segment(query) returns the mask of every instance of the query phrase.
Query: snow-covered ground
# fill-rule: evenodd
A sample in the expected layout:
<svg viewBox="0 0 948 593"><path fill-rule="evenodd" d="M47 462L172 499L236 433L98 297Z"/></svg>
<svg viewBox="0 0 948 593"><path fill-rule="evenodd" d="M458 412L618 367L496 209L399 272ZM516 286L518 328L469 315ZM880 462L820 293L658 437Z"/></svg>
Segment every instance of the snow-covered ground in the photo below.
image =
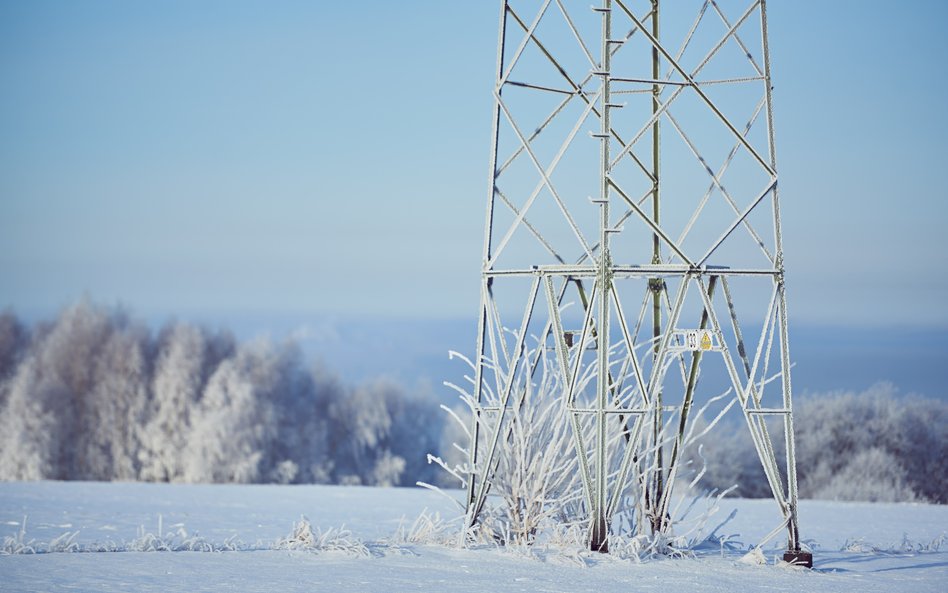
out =
<svg viewBox="0 0 948 593"><path fill-rule="evenodd" d="M692 558L637 561L589 553L571 554L538 549L534 553L490 548L465 549L416 543L394 536L405 519L409 524L425 510L447 517L456 514L448 500L426 490L315 486L246 486L39 482L35 483L0 483L0 536L5 554L0 555L0 590L5 591L381 591L604 591L723 592L727 591L948 592L948 507L916 504L801 502L801 533L814 552L814 571L775 566L772 559L780 553L779 540L766 549L768 565L751 565L739 559L778 522L772 500L725 500L708 525L711 529L735 511L735 516L716 532L739 545L730 550L702 549ZM322 541L310 546L288 537L304 514Z"/></svg>

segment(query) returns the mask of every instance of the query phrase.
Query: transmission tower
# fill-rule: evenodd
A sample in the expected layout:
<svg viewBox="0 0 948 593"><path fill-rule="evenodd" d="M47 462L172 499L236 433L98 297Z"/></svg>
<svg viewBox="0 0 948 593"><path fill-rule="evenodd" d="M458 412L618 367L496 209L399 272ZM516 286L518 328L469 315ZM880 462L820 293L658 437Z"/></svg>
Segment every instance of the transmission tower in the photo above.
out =
<svg viewBox="0 0 948 593"><path fill-rule="evenodd" d="M774 135L766 2L741 0L602 0L592 8L587 0L502 0L500 16L487 205L474 384L475 411L467 492L468 526L475 525L484 507L511 418L545 351L556 357L562 396L568 411L583 487L591 550L607 551L612 517L630 487L645 493L640 525L655 532L668 529L671 490L682 468L683 449L694 406L712 394L727 392L742 414L779 511L775 533L788 530L787 559L810 565L811 557L800 549L785 285Z"/></svg>

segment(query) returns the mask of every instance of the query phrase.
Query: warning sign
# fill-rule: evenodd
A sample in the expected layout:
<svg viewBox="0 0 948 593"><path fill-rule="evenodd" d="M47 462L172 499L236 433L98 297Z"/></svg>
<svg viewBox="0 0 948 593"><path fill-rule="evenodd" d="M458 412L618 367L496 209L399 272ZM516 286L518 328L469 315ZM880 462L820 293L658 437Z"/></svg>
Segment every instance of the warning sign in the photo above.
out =
<svg viewBox="0 0 948 593"><path fill-rule="evenodd" d="M685 333L685 349L692 351L708 351L714 349L714 335L712 331L708 330L687 330Z"/></svg>
<svg viewBox="0 0 948 593"><path fill-rule="evenodd" d="M700 348L705 351L710 350L712 346L712 340L709 332L705 331L702 334L700 342Z"/></svg>

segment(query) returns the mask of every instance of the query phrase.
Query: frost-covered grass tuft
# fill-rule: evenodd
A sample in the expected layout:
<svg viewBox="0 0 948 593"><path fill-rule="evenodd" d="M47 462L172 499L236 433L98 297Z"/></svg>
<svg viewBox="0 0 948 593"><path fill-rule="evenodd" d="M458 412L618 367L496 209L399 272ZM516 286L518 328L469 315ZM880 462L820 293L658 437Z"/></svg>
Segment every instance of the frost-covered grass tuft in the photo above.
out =
<svg viewBox="0 0 948 593"><path fill-rule="evenodd" d="M66 532L48 542L38 542L34 539L27 539L26 533L27 517L24 516L15 536L6 536L0 549L0 555L31 554L65 552L77 552L82 550L76 540L80 531Z"/></svg>
<svg viewBox="0 0 948 593"><path fill-rule="evenodd" d="M439 512L431 513L426 509L410 524L403 518L394 535L389 542L394 545L420 544L425 545L449 545L457 541L457 532L460 527L460 517L450 520L444 520Z"/></svg>
<svg viewBox="0 0 948 593"><path fill-rule="evenodd" d="M82 550L76 540L79 534L79 530L72 532L66 532L50 541L45 551L49 553L64 552L77 552Z"/></svg>
<svg viewBox="0 0 948 593"><path fill-rule="evenodd" d="M948 534L944 533L928 542L919 542L909 539L907 534L903 534L902 540L898 544L882 545L877 545L866 542L864 538L860 538L846 541L840 551L875 554L906 554L935 553L940 551L942 546L948 542Z"/></svg>
<svg viewBox="0 0 948 593"><path fill-rule="evenodd" d="M0 554L6 555L17 554L33 554L37 553L37 545L35 540L26 540L26 528L27 518L25 515L15 536L5 536L2 548L0 548Z"/></svg>
<svg viewBox="0 0 948 593"><path fill-rule="evenodd" d="M34 539L28 539L26 533L26 516L22 521L16 535L5 537L0 551L1 555L22 554L133 552L220 552L274 550L297 550L313 552L339 552L358 557L372 556L367 545L344 528L331 528L324 530L313 528L305 517L295 524L291 534L272 543L257 542L254 546L245 544L234 535L221 542L212 542L197 534L190 534L183 524L175 524L165 531L163 517L158 515L156 532L147 531L144 525L139 526L137 536L130 540L116 542L111 540L81 544L77 542L79 531L67 532L47 542L39 542Z"/></svg>
<svg viewBox="0 0 948 593"><path fill-rule="evenodd" d="M197 535L190 535L182 524L175 525L174 531L165 532L163 528L163 518L159 514L158 521L158 530L157 534L146 532L144 526L139 527L138 535L134 540L118 547L127 551L151 552L156 551L201 551L206 552L232 550L240 549L242 545L234 538L230 538L221 545L216 545Z"/></svg>
<svg viewBox="0 0 948 593"><path fill-rule="evenodd" d="M318 527L314 528L304 515L299 522L295 523L292 532L274 544L274 549L314 552L314 553L335 552L358 557L368 557L372 555L367 546L360 540L356 538L345 527L337 528L330 528L324 531Z"/></svg>
<svg viewBox="0 0 948 593"><path fill-rule="evenodd" d="M346 527L321 529L313 526L305 515L296 523L289 534L273 542L258 542L252 545L245 544L234 535L222 542L214 542L196 534L190 534L183 524L175 524L166 530L162 515L157 516L156 532L146 530L145 525L139 526L137 536L130 540L116 542L111 540L87 543L78 543L79 531L66 532L47 542L41 542L26 536L27 517L23 518L16 535L4 537L0 555L64 553L153 552L215 552L285 550L315 553L337 553L360 558L412 552L404 546L411 544L448 544L450 539L456 539L457 525L441 518L439 513L430 513L426 510L410 524L403 521L391 538L375 542L366 542L355 536Z"/></svg>

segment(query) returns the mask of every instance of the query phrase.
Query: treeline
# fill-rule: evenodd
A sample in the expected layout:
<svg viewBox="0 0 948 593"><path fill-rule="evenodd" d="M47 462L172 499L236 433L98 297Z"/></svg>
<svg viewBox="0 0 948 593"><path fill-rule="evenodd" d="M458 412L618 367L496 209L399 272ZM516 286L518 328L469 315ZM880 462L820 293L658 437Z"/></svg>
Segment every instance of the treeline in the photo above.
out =
<svg viewBox="0 0 948 593"><path fill-rule="evenodd" d="M798 397L794 404L798 485L801 498L887 502L905 502L920 501L948 504L948 402L897 393L893 384L880 383L861 393L843 391ZM752 498L770 496L770 491L748 431L743 424L735 431L715 431L707 444L705 485L723 490L737 483L735 495ZM776 445L779 460L784 452L782 440L778 439Z"/></svg>
<svg viewBox="0 0 948 593"><path fill-rule="evenodd" d="M177 322L152 330L123 311L83 301L61 312L56 319L28 326L10 312L0 313L0 480L128 480L180 482L305 483L412 485L418 480L456 486L456 481L426 460L428 452L463 462L452 442L466 448L465 435L431 397L410 393L393 383L380 381L349 387L323 367L306 364L295 343L239 342L229 333ZM882 383L863 393L842 392L798 397L794 404L799 488L802 498L948 503L948 402L897 394L895 387ZM704 487L723 489L738 485L735 496L768 497L770 491L744 424L711 431L699 459L696 449L690 453L696 466L705 466Z"/></svg>
<svg viewBox="0 0 948 593"><path fill-rule="evenodd" d="M55 320L28 327L11 312L0 314L0 480L132 480L186 482L254 482L404 485L437 478L425 455L438 448L444 417L435 402L407 393L392 383L378 382L352 387L344 385L325 369L306 365L295 343L237 342L231 334L182 323L171 323L154 332L121 310L109 309L84 301L63 311Z"/></svg>

